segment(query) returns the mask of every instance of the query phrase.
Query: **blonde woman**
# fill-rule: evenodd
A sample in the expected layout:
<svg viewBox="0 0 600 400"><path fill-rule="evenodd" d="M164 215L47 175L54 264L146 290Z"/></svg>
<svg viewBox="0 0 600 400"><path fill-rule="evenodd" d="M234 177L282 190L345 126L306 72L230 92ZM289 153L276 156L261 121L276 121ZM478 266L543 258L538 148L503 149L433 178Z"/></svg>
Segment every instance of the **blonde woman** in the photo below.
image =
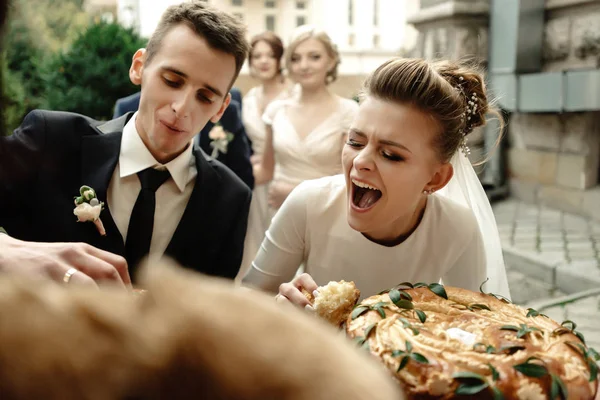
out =
<svg viewBox="0 0 600 400"><path fill-rule="evenodd" d="M293 96L285 100L273 101L266 110L263 119L266 125L265 150L261 162L255 166L255 176L257 183L271 181L268 197L269 205L273 211L277 210L295 187L303 181L341 173L342 169L340 158L347 130L358 109L358 104L352 100L339 97L330 91L329 86L337 77L337 68L340 62L339 53L327 34L310 26L302 26L296 30L286 51L285 59L289 77L296 85Z"/></svg>
<svg viewBox="0 0 600 400"><path fill-rule="evenodd" d="M248 136L252 143L253 156L251 160L253 164L259 163L264 150L265 136L265 126L262 120L262 115L269 104L276 99L286 98L289 94L290 85L285 80L282 73L282 60L284 48L281 40L275 33L266 31L251 38L251 46L248 58L251 76L259 81L259 85L250 89L244 98L242 109L243 122ZM260 246L271 219L271 215L268 205L268 182L264 181L260 183L255 182L248 220L247 231L244 246L244 254L241 268L238 277L243 277Z"/></svg>
<svg viewBox="0 0 600 400"><path fill-rule="evenodd" d="M401 282L436 282L442 279L445 284L478 291L480 283L489 278L484 290L510 297L498 232L490 204L468 159L467 137L474 128L486 124L485 116L490 111L483 78L477 71L447 62L431 64L422 60L397 58L384 63L366 81L359 111L351 126L342 156L344 174L305 182L293 191L275 217L251 269L244 279L244 283L271 292L279 292L278 300L291 302L302 307L309 305L300 288L311 292L321 285L340 280L354 281L364 296L370 296ZM306 273L293 278L300 264L305 266Z"/></svg>

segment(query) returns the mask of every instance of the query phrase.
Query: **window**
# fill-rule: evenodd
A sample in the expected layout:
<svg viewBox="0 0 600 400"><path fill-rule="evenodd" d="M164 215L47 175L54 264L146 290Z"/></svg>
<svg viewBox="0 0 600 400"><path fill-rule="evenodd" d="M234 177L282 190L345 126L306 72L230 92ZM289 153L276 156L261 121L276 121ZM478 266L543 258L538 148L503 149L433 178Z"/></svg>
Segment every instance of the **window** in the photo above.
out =
<svg viewBox="0 0 600 400"><path fill-rule="evenodd" d="M264 4L265 8L276 8L276 1L274 0L265 0Z"/></svg>
<svg viewBox="0 0 600 400"><path fill-rule="evenodd" d="M242 6L243 4L243 0L231 0L232 7L233 6Z"/></svg>
<svg viewBox="0 0 600 400"><path fill-rule="evenodd" d="M304 16L297 16L296 19L296 24L297 28L299 26L306 25L306 17Z"/></svg>
<svg viewBox="0 0 600 400"><path fill-rule="evenodd" d="M373 6L374 4L373 13L373 24L374 26L378 26L379 24L379 2L378 0L374 0Z"/></svg>
<svg viewBox="0 0 600 400"><path fill-rule="evenodd" d="M269 31L275 31L275 16L273 15L267 15L265 18L265 22L266 30Z"/></svg>
<svg viewBox="0 0 600 400"><path fill-rule="evenodd" d="M296 0L296 8L299 9L305 9L306 7L306 2L302 0L298 0L297 2Z"/></svg>
<svg viewBox="0 0 600 400"><path fill-rule="evenodd" d="M379 34L374 34L373 37L373 45L376 49L377 48L380 46L380 38Z"/></svg>
<svg viewBox="0 0 600 400"><path fill-rule="evenodd" d="M350 33L348 36L348 44L351 48L352 47L355 45L355 37L354 33Z"/></svg>
<svg viewBox="0 0 600 400"><path fill-rule="evenodd" d="M353 0L348 0L348 23L349 25L353 25L354 23L354 5Z"/></svg>

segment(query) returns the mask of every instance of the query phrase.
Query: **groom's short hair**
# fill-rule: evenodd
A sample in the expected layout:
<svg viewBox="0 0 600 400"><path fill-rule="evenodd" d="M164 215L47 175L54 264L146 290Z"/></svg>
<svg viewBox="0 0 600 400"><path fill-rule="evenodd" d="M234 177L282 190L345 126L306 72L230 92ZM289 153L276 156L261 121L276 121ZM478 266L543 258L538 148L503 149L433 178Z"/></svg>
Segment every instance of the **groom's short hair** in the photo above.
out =
<svg viewBox="0 0 600 400"><path fill-rule="evenodd" d="M236 65L236 72L232 80L236 79L247 57L249 50L249 45L246 39L246 27L237 18L210 5L205 2L194 1L171 6L164 12L146 47L146 63L150 62L155 54L159 51L163 38L173 27L184 24L190 28L199 36L205 39L212 48L234 56Z"/></svg>

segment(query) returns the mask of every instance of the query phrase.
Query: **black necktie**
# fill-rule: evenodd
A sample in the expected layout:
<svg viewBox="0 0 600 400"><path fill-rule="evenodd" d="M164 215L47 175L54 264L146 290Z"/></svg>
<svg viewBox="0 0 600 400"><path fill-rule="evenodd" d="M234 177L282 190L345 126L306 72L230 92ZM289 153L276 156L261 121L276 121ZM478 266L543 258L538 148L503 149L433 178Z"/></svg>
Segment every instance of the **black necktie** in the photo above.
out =
<svg viewBox="0 0 600 400"><path fill-rule="evenodd" d="M153 230L155 209L156 204L155 191L171 176L167 170L161 171L151 168L142 171L137 174L141 183L141 189L131 214L126 241L126 257L128 264L130 274L132 275L141 259L149 253Z"/></svg>

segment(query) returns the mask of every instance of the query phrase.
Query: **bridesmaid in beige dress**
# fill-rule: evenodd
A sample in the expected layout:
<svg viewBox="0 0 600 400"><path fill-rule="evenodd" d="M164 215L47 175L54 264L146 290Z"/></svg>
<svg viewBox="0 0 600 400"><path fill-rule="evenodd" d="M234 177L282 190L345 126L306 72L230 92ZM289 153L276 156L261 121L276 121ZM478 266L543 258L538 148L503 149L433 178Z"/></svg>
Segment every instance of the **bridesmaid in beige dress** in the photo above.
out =
<svg viewBox="0 0 600 400"><path fill-rule="evenodd" d="M358 109L358 105L355 101L339 97L330 91L328 85L336 79L340 58L336 47L326 33L309 26L298 27L287 49L285 58L289 76L297 85L294 89L294 95L289 98L272 102L263 115L266 131L265 147L261 163L255 165L255 178L257 183L272 181L269 188L268 201L273 215L294 188L303 181L342 173L341 154L347 131Z"/></svg>
<svg viewBox="0 0 600 400"><path fill-rule="evenodd" d="M272 32L267 32L256 35L251 40L251 47L249 55L249 64L251 76L261 82L258 86L251 88L244 97L242 112L243 122L247 133L252 143L253 156L251 160L253 164L259 163L264 150L265 136L265 125L262 120L262 116L266 108L273 100L288 97L289 87L282 74L281 61L284 51L284 47L280 38ZM265 233L269 226L271 217L267 201L268 191L268 181L255 184L248 220L248 225L244 247L244 254L241 268L238 277L243 277L257 253Z"/></svg>

